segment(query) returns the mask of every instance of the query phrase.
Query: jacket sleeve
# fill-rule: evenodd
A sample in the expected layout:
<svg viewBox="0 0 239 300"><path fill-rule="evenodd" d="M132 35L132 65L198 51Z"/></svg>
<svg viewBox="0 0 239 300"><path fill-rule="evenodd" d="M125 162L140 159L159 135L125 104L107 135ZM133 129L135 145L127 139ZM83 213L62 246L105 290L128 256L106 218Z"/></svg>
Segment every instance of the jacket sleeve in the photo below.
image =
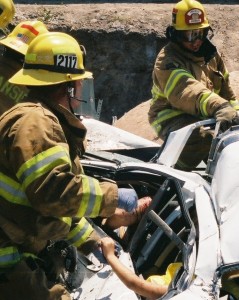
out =
<svg viewBox="0 0 239 300"><path fill-rule="evenodd" d="M229 73L225 65L223 60L219 54L218 54L217 58L217 62L218 72L220 74L221 80L221 84L220 89L218 92L219 95L223 98L228 100L233 108L237 110L239 110L239 103L237 98L230 84Z"/></svg>
<svg viewBox="0 0 239 300"><path fill-rule="evenodd" d="M83 217L79 221L75 218L72 219L72 225L67 237L67 239L70 244L75 246L78 250L86 255L90 253L96 246L97 248L97 243L100 239L102 237L99 231L95 229L95 224L90 220Z"/></svg>
<svg viewBox="0 0 239 300"><path fill-rule="evenodd" d="M229 75L229 73L221 56L218 53L217 58L217 63L218 73L220 73L222 78L221 87L219 94L222 98L227 99L228 101L232 100L236 100L236 96L230 84Z"/></svg>
<svg viewBox="0 0 239 300"><path fill-rule="evenodd" d="M185 112L189 114L194 115L205 117L209 117L213 115L213 114L219 106L227 101L213 91L207 88L203 80L207 79L202 77L202 82L198 80L192 75L192 71L187 69L179 64L173 57L166 57L163 55L159 55L154 66L153 77L154 84L159 87L160 90L165 96L172 107Z"/></svg>
<svg viewBox="0 0 239 300"><path fill-rule="evenodd" d="M65 217L71 217L75 216L80 218L84 216L91 217L101 216L106 217L113 214L117 204L118 191L116 184L105 182L101 183L97 180L82 173L76 175L72 171L72 163L70 158L68 145L61 127L57 119L47 110L40 107L21 117L14 125L8 133L9 155L9 159L12 170L16 177L15 187L21 192L22 202L23 200L44 216Z"/></svg>

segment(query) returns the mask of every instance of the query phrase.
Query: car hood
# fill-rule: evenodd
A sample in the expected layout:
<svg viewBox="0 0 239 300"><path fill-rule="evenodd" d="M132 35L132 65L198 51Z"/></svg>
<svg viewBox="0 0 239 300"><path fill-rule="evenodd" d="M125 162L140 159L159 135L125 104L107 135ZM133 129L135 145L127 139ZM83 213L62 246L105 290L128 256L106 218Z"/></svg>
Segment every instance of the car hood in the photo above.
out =
<svg viewBox="0 0 239 300"><path fill-rule="evenodd" d="M82 122L87 129L87 137L86 135L87 143L87 150L106 150L125 149L146 148L150 147L154 147L159 148L160 146L159 144L146 139L118 128L103 122L94 119L88 118L82 118Z"/></svg>

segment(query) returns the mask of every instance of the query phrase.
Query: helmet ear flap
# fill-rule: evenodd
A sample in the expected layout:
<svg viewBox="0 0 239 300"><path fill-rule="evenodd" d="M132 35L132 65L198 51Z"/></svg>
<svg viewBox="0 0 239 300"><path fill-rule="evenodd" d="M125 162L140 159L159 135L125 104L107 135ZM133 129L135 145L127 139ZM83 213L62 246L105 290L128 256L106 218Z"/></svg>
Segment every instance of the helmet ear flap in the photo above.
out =
<svg viewBox="0 0 239 300"><path fill-rule="evenodd" d="M174 42L178 41L177 40L177 33L174 27L170 25L170 27L169 25L166 29L166 37L170 40Z"/></svg>

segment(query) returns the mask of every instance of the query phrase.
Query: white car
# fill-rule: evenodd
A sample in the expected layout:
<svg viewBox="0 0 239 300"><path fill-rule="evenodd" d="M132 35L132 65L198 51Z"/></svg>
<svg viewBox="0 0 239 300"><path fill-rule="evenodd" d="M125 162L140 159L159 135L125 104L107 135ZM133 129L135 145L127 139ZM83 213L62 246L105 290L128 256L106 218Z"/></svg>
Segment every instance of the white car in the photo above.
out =
<svg viewBox="0 0 239 300"><path fill-rule="evenodd" d="M177 131L171 133L163 147L144 139L93 119L86 118L82 120L88 129L88 150L81 161L86 174L101 180L115 181L119 187L129 187L134 188L140 198L149 194L153 200L137 227L134 231L129 228L130 241L126 244L119 238L115 232L104 232L104 228L98 226L97 219L93 220L95 228L103 235L108 234L118 242L119 248L119 259L130 269L145 278L150 275L160 275L164 274L169 264L175 262L181 262L182 266L170 284L168 292L161 299L187 300L200 299L218 299L222 297L230 299L239 299L239 288L238 284L239 272L239 244L236 233L239 227L239 203L238 199L239 179L239 126L234 126L223 133L213 119L195 123ZM66 274L64 279L72 293L73 299L96 299L100 300L143 299L127 288L114 273L104 259L100 251L96 251L88 256L78 255L77 271L73 274ZM200 126L214 126L215 134L212 145L207 166L199 168L192 172L177 171L174 166L188 138L193 130Z"/></svg>

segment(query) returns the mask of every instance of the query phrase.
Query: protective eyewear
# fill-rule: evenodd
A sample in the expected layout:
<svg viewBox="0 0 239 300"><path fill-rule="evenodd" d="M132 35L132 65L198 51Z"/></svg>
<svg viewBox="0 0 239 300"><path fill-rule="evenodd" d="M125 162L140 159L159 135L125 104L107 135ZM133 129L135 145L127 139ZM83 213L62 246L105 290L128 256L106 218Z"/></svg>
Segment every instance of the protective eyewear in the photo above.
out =
<svg viewBox="0 0 239 300"><path fill-rule="evenodd" d="M207 35L208 31L208 29L206 33L205 29L197 29L193 30L188 30L180 32L181 38L184 42L187 42L192 43L196 41L197 40L201 40L201 41L205 40L205 39Z"/></svg>

